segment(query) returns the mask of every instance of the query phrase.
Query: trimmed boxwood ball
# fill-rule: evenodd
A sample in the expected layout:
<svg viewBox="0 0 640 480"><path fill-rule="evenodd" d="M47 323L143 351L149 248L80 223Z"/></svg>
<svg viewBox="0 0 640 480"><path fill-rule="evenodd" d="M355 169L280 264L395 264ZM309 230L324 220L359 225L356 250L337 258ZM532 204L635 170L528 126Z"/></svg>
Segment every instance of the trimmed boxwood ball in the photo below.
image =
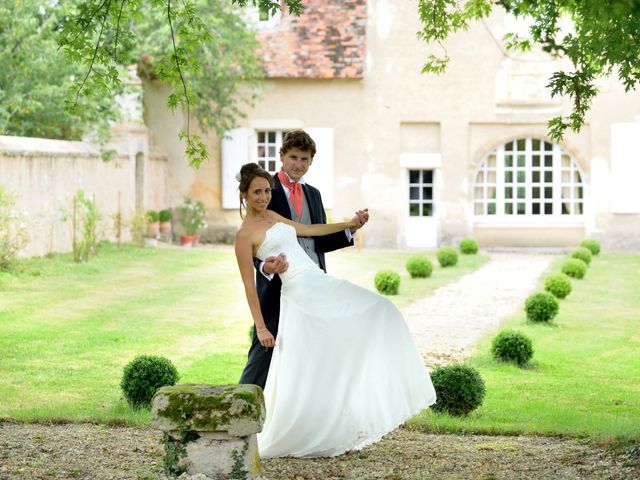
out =
<svg viewBox="0 0 640 480"><path fill-rule="evenodd" d="M399 274L392 270L380 270L376 275L374 281L376 289L381 293L387 295L394 295L398 294L400 283L400 278Z"/></svg>
<svg viewBox="0 0 640 480"><path fill-rule="evenodd" d="M569 258L561 263L561 272L573 278L582 279L586 273L587 269L587 265L583 260L575 258Z"/></svg>
<svg viewBox="0 0 640 480"><path fill-rule="evenodd" d="M443 247L438 250L436 255L439 263L441 267L447 267L456 265L458 261L458 254L454 248L450 247Z"/></svg>
<svg viewBox="0 0 640 480"><path fill-rule="evenodd" d="M421 255L416 255L409 258L406 263L406 268L412 279L413 278L426 278L431 276L433 269L433 265L431 261L425 256Z"/></svg>
<svg viewBox="0 0 640 480"><path fill-rule="evenodd" d="M593 239L586 239L581 242L580 246L588 249L594 257L600 253L601 247L600 243L597 240Z"/></svg>
<svg viewBox="0 0 640 480"><path fill-rule="evenodd" d="M150 408L152 399L158 389L161 387L169 385L175 385L179 378L177 370L170 360L162 356L145 355L141 355L136 357L123 368L123 376L120 385L124 394L125 398L131 407L135 409L144 408Z"/></svg>
<svg viewBox="0 0 640 480"><path fill-rule="evenodd" d="M491 351L494 359L504 362L512 362L521 367L525 364L533 357L533 353L532 341L525 335L519 332L506 330L499 333L492 341Z"/></svg>
<svg viewBox="0 0 640 480"><path fill-rule="evenodd" d="M553 275L548 276L545 280L544 285L545 290L549 292L559 299L564 299L571 293L572 289L572 285L570 279L566 274L562 273L558 273Z"/></svg>
<svg viewBox="0 0 640 480"><path fill-rule="evenodd" d="M467 415L481 405L484 399L486 391L485 383L479 372L474 368L467 365L448 365L450 366L439 367L431 371L430 376L436 392L436 402L431 408L438 413L446 413L457 416L463 416Z"/></svg>
<svg viewBox="0 0 640 480"><path fill-rule="evenodd" d="M476 240L472 238L464 238L460 241L459 248L462 254L476 254L478 251L478 244Z"/></svg>
<svg viewBox="0 0 640 480"><path fill-rule="evenodd" d="M545 292L539 292L531 295L525 300L525 310L528 320L535 322L551 322L557 314L559 310L559 302L551 293Z"/></svg>
<svg viewBox="0 0 640 480"><path fill-rule="evenodd" d="M590 264L592 257L591 251L588 249L583 247L579 247L571 253L571 258L576 258L582 260L588 265Z"/></svg>

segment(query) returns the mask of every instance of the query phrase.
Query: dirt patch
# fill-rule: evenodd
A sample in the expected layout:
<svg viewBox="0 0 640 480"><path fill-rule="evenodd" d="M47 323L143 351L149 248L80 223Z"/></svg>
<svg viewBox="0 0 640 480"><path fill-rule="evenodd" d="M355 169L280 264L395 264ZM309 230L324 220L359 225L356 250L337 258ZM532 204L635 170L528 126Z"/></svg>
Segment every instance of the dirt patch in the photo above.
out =
<svg viewBox="0 0 640 480"><path fill-rule="evenodd" d="M438 479L606 479L625 480L640 477L637 448L615 455L608 450L583 441L529 436L512 437L492 436L432 435L400 428L376 444L363 450L332 458L306 460L285 458L264 461L265 480L332 480L336 479L371 480L376 479L399 480ZM0 422L0 480L32 479L52 480L71 479L130 480L166 480L163 471L163 450L160 433L146 428L116 427L88 424L56 424L52 425Z"/></svg>

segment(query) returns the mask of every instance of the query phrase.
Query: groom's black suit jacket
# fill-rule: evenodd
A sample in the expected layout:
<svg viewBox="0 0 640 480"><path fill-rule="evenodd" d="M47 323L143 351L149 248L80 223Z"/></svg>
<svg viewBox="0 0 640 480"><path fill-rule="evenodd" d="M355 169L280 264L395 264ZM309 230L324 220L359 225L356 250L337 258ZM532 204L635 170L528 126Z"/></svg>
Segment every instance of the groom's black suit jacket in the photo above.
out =
<svg viewBox="0 0 640 480"><path fill-rule="evenodd" d="M277 275L270 281L257 271L256 278L256 285L262 314L268 329L273 335L277 337L280 303L281 280ZM257 384L264 388L273 350L261 346L254 331L252 344L248 356L248 361L239 383ZM344 231L320 237L314 237L315 246L319 261L319 266L326 272L325 253L353 245L353 240L349 241ZM308 205L312 224L326 223L326 215L319 190L304 183L302 187ZM272 191L272 198L268 208L291 220L291 210L283 187L278 177L274 175L274 187ZM253 259L257 269L261 260Z"/></svg>

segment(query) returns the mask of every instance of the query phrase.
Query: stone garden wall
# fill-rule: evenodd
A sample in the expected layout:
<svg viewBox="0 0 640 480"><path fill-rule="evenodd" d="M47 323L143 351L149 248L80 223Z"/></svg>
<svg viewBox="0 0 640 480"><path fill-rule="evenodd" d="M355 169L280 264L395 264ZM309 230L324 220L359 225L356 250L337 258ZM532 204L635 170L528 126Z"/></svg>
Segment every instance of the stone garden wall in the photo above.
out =
<svg viewBox="0 0 640 480"><path fill-rule="evenodd" d="M39 256L54 252L66 252L72 250L70 221L64 219L71 215L74 196L79 189L84 190L85 196L94 200L101 215L98 230L99 239L115 239L115 233L113 216L120 210L125 220L130 219L136 210L159 209L166 208L168 165L165 157L150 152L147 129L138 125L123 125L114 130L113 143L108 147L117 153L110 161L103 160L98 146L87 142L65 141L34 138L0 136L0 183L16 200L16 213L22 215L29 234L29 244L19 253L24 256ZM129 238L128 230L124 229L124 240Z"/></svg>

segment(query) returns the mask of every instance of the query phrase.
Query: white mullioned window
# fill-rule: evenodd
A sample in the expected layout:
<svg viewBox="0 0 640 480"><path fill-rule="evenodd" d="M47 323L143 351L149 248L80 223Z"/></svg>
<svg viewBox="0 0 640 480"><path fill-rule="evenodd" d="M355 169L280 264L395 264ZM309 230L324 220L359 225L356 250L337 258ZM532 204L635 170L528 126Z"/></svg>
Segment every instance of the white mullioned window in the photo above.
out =
<svg viewBox="0 0 640 480"><path fill-rule="evenodd" d="M279 169L279 159L280 157L279 152L282 145L283 136L285 132L280 130L270 130L268 131L257 131L256 134L257 138L256 149L256 162L263 168L272 174L276 173Z"/></svg>
<svg viewBox="0 0 640 480"><path fill-rule="evenodd" d="M409 169L409 216L414 217L432 217L434 214L433 188L434 184L434 170L425 170Z"/></svg>
<svg viewBox="0 0 640 480"><path fill-rule="evenodd" d="M583 214L584 199L583 176L578 164L559 145L535 138L521 138L501 145L490 153L481 163L476 173L473 190L474 194L474 216L488 218L514 218L519 217L538 218L579 216Z"/></svg>

